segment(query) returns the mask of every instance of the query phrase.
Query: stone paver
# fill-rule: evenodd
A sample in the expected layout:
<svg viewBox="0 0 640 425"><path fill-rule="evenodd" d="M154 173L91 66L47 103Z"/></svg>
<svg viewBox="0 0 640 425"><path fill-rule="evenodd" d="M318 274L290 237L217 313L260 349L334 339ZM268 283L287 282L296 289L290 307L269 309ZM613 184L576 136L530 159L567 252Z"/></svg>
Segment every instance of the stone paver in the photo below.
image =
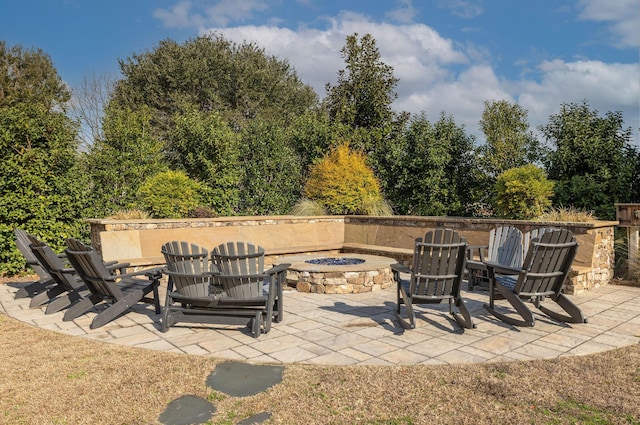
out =
<svg viewBox="0 0 640 425"><path fill-rule="evenodd" d="M63 311L45 316L45 307L29 308L30 298L14 299L15 292L27 282L0 285L0 311L28 324L72 336L160 351L209 356L252 364L394 365L473 363L525 360L589 354L640 343L640 288L609 285L570 298L586 312L589 322L585 324L560 324L537 312L535 328L517 328L503 323L487 313L481 305L488 300L485 292L462 292L477 325L476 329L461 330L450 317L446 305L417 307L417 329L405 330L397 324L394 312L396 292L394 288L361 294L304 294L293 291L284 293L285 314L282 323L274 323L270 332L255 339L245 326L234 324L199 325L180 323L164 333L159 330L160 318L149 305L138 304L131 311L99 329L92 330L88 328L98 310L92 310L70 322L62 322Z"/></svg>

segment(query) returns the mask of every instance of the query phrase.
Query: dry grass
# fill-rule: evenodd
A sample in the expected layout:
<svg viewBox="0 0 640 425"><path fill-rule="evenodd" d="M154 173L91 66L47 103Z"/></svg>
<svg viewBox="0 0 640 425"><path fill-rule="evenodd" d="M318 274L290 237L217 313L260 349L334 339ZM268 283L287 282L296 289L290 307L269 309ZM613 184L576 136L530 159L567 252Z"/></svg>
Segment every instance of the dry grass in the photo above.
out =
<svg viewBox="0 0 640 425"><path fill-rule="evenodd" d="M208 398L218 409L211 424L234 424L250 415L265 411L272 412L271 423L278 424L490 424L497 423L564 424L640 424L640 346L636 345L595 355L541 361L449 366L357 367L286 366L283 382L256 396L243 398L225 396L205 386L206 377L221 360L125 347L60 334L31 327L0 313L0 424L154 424L169 402L187 393Z"/></svg>

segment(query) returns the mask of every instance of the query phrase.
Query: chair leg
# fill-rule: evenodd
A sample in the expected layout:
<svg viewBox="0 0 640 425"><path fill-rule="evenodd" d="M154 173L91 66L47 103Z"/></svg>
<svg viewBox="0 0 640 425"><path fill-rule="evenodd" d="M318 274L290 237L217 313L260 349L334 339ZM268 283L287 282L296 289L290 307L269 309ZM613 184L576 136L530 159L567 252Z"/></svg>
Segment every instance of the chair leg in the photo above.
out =
<svg viewBox="0 0 640 425"><path fill-rule="evenodd" d="M24 287L20 288L15 294L14 299L19 299L28 297L32 297L46 290L48 286L50 286L53 282L52 278L42 281L33 282Z"/></svg>
<svg viewBox="0 0 640 425"><path fill-rule="evenodd" d="M66 311L63 317L63 321L70 321L75 319L85 313L89 310L95 305L102 301L101 298L94 295L92 295L83 299L69 307Z"/></svg>
<svg viewBox="0 0 640 425"><path fill-rule="evenodd" d="M407 295L403 287L398 287L398 301L396 313L396 317L400 325L405 329L415 329L415 316L412 305L411 299ZM401 312L401 305L400 298L402 298L402 302L405 306L407 312L408 320L402 317Z"/></svg>
<svg viewBox="0 0 640 425"><path fill-rule="evenodd" d="M122 298L97 315L95 317L90 325L90 329L95 329L105 325L120 315L128 310L139 301L143 298L143 290L135 290L128 293Z"/></svg>
<svg viewBox="0 0 640 425"><path fill-rule="evenodd" d="M252 334L254 338L258 338L260 335L262 331L261 332L262 324L262 312L257 310L255 316L252 320Z"/></svg>
<svg viewBox="0 0 640 425"><path fill-rule="evenodd" d="M515 326L522 326L533 327L535 324L535 319L531 311L518 296L507 288L497 282L494 282L493 289L490 294L490 304L484 304L484 308L490 313L502 321ZM521 317L523 320L516 319L496 311L493 302L493 290L498 290L500 294L507 300Z"/></svg>
<svg viewBox="0 0 640 425"><path fill-rule="evenodd" d="M455 302L455 306L457 307L461 314L455 312L451 310L451 314L459 325L463 328L473 329L477 327L475 323L473 323L473 319L462 298L459 296Z"/></svg>
<svg viewBox="0 0 640 425"><path fill-rule="evenodd" d="M81 299L84 298L83 295L76 291L72 291L57 298L52 300L47 306L45 310L45 314L50 314L58 312L68 307L77 302ZM88 295L86 292L84 295Z"/></svg>
<svg viewBox="0 0 640 425"><path fill-rule="evenodd" d="M39 293L33 297L30 303L30 308L37 308L66 291L60 286L57 285L44 292Z"/></svg>
<svg viewBox="0 0 640 425"><path fill-rule="evenodd" d="M568 315L561 314L553 311L540 304L540 300L536 300L535 304L537 308L549 316L561 322L572 323L587 323L587 321L579 307L572 302L565 294L559 294L557 298L554 300Z"/></svg>

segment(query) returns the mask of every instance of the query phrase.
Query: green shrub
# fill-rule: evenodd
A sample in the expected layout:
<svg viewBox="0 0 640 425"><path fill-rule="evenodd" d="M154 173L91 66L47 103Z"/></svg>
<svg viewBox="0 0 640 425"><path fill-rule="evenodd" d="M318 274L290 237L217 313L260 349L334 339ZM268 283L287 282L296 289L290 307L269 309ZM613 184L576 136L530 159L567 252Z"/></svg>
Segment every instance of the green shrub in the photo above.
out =
<svg viewBox="0 0 640 425"><path fill-rule="evenodd" d="M495 210L502 217L510 219L521 219L528 220L540 216L551 204L550 198L553 193L553 182L549 181L542 169L530 164L520 167L512 168L504 172L497 177L496 186L496 195Z"/></svg>
<svg viewBox="0 0 640 425"><path fill-rule="evenodd" d="M167 171L155 175L146 180L140 188L138 192L142 208L147 211L155 218L180 218L187 217L191 211L200 205L200 194L203 188L201 183L191 179L183 172L179 171Z"/></svg>
<svg viewBox="0 0 640 425"><path fill-rule="evenodd" d="M351 150L346 143L334 149L320 162L312 167L304 189L304 194L308 199L318 202L324 206L330 214L367 214L372 210L371 205L378 205L385 202L380 192L380 186L371 168L366 165L364 154Z"/></svg>

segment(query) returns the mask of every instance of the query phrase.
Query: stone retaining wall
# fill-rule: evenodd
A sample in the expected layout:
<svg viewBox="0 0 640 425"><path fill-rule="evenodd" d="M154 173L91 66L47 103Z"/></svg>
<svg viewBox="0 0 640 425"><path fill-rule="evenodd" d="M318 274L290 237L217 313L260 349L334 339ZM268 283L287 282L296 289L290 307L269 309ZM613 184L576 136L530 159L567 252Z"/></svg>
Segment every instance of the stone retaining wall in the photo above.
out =
<svg viewBox="0 0 640 425"><path fill-rule="evenodd" d="M423 236L425 232L438 227L448 227L459 231L471 245L487 244L490 230L498 225L511 224L525 232L537 227L550 227L567 228L573 232L579 244L578 253L574 264L572 277L566 288L566 293L578 293L610 282L613 277L614 263L614 228L618 222L595 221L584 223L537 222L531 221L445 217L394 216L390 217L343 216L300 217L294 216L263 216L257 217L230 217L207 219L155 220L89 220L91 227L91 242L101 253L104 260L114 260L127 261L142 267L162 264L164 260L160 252L163 243L174 240L184 240L209 248L228 241L243 240L262 245L269 257L301 253L346 251L388 256L406 264L411 257L415 238Z"/></svg>

